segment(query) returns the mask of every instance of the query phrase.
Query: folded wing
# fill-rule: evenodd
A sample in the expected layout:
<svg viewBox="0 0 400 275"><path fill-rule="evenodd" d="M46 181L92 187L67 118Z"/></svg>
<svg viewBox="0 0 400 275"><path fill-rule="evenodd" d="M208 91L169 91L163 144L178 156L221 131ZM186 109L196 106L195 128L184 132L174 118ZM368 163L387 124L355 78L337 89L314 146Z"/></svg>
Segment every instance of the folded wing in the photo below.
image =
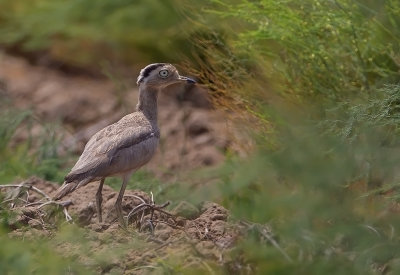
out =
<svg viewBox="0 0 400 275"><path fill-rule="evenodd" d="M150 126L144 126L134 125L130 127L119 127L118 123L109 126L96 133L89 141L85 147L84 151L71 171L65 178L65 182L80 181L87 179L89 181L96 178L108 176L112 170L119 170L112 166L119 164L112 161L118 154L120 150L131 148L153 137L158 137L159 134L154 131ZM134 158L141 158L141 156L130 156Z"/></svg>

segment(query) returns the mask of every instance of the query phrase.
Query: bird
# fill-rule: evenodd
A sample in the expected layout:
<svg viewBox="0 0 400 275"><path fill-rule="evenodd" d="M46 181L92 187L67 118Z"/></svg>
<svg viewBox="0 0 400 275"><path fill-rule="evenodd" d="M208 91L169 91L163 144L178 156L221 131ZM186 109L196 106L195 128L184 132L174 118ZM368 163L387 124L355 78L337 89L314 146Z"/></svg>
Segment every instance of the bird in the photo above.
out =
<svg viewBox="0 0 400 275"><path fill-rule="evenodd" d="M115 203L115 208L120 225L125 226L121 205L125 190L130 177L133 173L148 162L154 155L160 139L160 131L157 120L157 100L159 92L169 86L176 83L194 84L197 82L191 78L180 75L178 71L172 64L166 63L156 63L148 65L141 70L137 79L137 83L139 90L138 102L136 107L136 111L123 117L119 121L107 126L96 133L90 138L78 160L71 170L65 177L63 185L57 191L54 200L57 201L78 188L96 180L99 184L96 195L96 202L98 222L102 223L102 212L101 208L102 200L102 190L104 182L107 177L122 177L122 185Z"/></svg>

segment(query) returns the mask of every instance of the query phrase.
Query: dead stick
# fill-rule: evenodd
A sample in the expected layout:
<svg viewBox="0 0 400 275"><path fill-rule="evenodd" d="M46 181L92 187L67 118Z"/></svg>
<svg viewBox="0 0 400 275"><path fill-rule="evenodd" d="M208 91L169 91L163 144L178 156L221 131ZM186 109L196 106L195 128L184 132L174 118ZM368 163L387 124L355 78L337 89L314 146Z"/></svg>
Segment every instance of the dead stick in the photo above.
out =
<svg viewBox="0 0 400 275"><path fill-rule="evenodd" d="M31 185L21 184L17 185L11 184L7 184L9 185L0 185L0 189L3 188L19 188L24 187L34 191L40 194L49 200L51 200L50 196L49 196L45 193L39 189Z"/></svg>

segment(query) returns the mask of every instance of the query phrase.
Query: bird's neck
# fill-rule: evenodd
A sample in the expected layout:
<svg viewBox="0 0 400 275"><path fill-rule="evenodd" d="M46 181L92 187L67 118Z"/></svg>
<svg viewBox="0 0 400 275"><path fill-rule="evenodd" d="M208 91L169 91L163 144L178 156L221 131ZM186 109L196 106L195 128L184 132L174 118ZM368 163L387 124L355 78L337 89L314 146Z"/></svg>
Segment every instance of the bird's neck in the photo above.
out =
<svg viewBox="0 0 400 275"><path fill-rule="evenodd" d="M136 109L144 114L146 118L152 121L157 121L157 105L158 89L153 88L149 87L146 85L140 85L139 88L139 98L138 103Z"/></svg>

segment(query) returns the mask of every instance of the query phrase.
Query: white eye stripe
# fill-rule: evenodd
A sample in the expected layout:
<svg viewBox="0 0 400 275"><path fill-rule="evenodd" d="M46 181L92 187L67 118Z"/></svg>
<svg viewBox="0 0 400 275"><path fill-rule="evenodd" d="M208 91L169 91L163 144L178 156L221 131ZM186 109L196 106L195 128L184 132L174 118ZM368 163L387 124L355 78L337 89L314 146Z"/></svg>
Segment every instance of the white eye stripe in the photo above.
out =
<svg viewBox="0 0 400 275"><path fill-rule="evenodd" d="M159 72L159 76L163 78L164 78L168 77L169 73L169 71L164 69L165 70L162 70Z"/></svg>

